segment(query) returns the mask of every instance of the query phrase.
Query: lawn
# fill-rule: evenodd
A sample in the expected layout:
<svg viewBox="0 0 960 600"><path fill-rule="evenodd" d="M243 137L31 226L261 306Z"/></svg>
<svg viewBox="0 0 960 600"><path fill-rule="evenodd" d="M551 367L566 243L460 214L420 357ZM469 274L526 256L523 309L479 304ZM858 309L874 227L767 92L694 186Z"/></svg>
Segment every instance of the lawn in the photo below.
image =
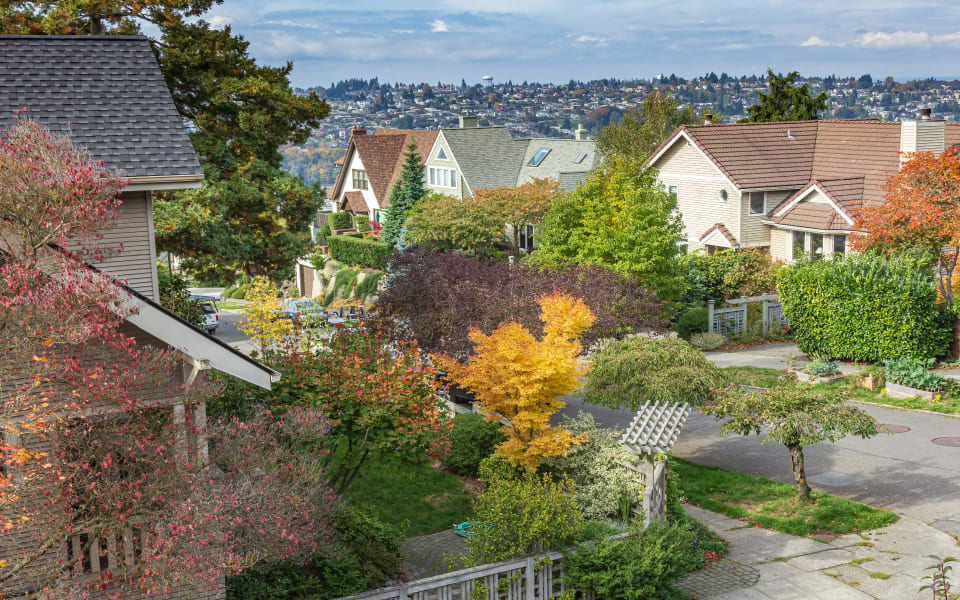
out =
<svg viewBox="0 0 960 600"><path fill-rule="evenodd" d="M729 367L722 369L725 374L732 382L743 385L762 387L772 387L785 372L776 369L747 366L741 367Z"/></svg>
<svg viewBox="0 0 960 600"><path fill-rule="evenodd" d="M414 464L389 459L365 465L347 490L346 497L356 504L365 506L373 511L385 522L392 525L400 525L406 522L405 534L410 536L442 530L472 517L472 495L464 489L462 481L454 475L435 470L428 461Z"/></svg>
<svg viewBox="0 0 960 600"><path fill-rule="evenodd" d="M699 465L676 458L671 458L670 466L679 476L680 487L690 503L760 527L793 535L806 536L818 534L840 535L879 528L899 520L894 513L842 498L814 492L812 502L802 502L798 500L795 486L726 470Z"/></svg>
<svg viewBox="0 0 960 600"><path fill-rule="evenodd" d="M225 310L242 310L248 308L250 304L245 304L233 302L218 302L217 305L218 309Z"/></svg>

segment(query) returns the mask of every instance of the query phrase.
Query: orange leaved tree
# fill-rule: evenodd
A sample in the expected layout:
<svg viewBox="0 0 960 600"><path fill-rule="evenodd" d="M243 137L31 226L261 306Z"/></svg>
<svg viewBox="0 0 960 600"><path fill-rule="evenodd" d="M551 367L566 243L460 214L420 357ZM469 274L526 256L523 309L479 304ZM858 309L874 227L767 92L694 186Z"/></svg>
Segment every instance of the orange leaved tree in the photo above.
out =
<svg viewBox="0 0 960 600"><path fill-rule="evenodd" d="M576 359L583 348L577 338L594 322L595 316L581 300L565 294L555 293L539 299L544 335L539 340L517 322L502 323L489 336L474 328L470 333L476 354L465 365L445 356L436 357L441 368L445 369L454 383L473 392L482 413L492 422L506 421L502 429L508 439L498 446L498 451L514 464L530 471L535 471L541 459L564 454L570 445L580 442L569 431L550 427L549 418L565 405L561 397L577 389L582 371Z"/></svg>
<svg viewBox="0 0 960 600"><path fill-rule="evenodd" d="M495 221L502 222L504 226L510 226L511 236L509 240L512 255L519 256L520 229L528 225L538 223L556 198L561 195L558 181L551 179L536 179L518 186L481 189L476 192L476 201L494 216Z"/></svg>
<svg viewBox="0 0 960 600"><path fill-rule="evenodd" d="M937 157L931 151L911 154L900 170L884 184L886 199L883 205L863 208L859 213L855 228L866 231L866 235L857 237L852 244L855 249L877 249L883 251L894 251L908 249L919 249L928 253L938 273L938 289L945 300L951 304L955 301L950 279L956 267L960 248L960 152L951 148Z"/></svg>

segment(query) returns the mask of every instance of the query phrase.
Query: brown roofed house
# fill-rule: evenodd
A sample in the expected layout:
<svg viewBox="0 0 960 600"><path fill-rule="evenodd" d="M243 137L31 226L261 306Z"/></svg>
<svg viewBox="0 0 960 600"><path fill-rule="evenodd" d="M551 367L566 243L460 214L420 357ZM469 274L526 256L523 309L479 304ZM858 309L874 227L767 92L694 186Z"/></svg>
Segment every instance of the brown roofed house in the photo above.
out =
<svg viewBox="0 0 960 600"><path fill-rule="evenodd" d="M923 109L918 121L883 122L877 119L821 120L817 121L717 124L681 127L648 158L646 164L659 169L658 179L677 199L690 250L742 247L756 247L769 252L775 259L789 261L804 253L823 255L846 251L848 236L853 233L858 209L883 203L882 184L898 170L904 153L927 151L939 153L960 143L960 125L931 120L929 109Z"/></svg>

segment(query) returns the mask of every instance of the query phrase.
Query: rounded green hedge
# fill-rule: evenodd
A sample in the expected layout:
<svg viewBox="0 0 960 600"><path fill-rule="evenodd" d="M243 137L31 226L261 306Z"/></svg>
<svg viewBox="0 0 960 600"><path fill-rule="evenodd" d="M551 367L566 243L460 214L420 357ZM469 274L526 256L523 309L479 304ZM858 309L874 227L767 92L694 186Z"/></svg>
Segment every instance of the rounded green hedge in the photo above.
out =
<svg viewBox="0 0 960 600"><path fill-rule="evenodd" d="M358 238L347 235L331 236L328 240L330 255L333 259L343 264L382 270L386 269L392 250L382 242L368 238Z"/></svg>
<svg viewBox="0 0 960 600"><path fill-rule="evenodd" d="M328 217L328 221L331 225L331 229L348 229L353 227L353 218L351 214L343 211L333 213Z"/></svg>
<svg viewBox="0 0 960 600"><path fill-rule="evenodd" d="M496 445L506 440L498 423L487 421L482 415L475 413L463 413L455 416L453 420L453 427L450 434L451 447L442 460L443 465L460 475L478 475L480 463L494 452Z"/></svg>
<svg viewBox="0 0 960 600"><path fill-rule="evenodd" d="M912 257L904 256L887 259L878 255L854 253L828 260L802 260L780 272L778 288L784 313L801 351L836 359L875 361L904 357L918 358L942 356L947 351L952 335L953 316L938 302L933 271Z"/></svg>

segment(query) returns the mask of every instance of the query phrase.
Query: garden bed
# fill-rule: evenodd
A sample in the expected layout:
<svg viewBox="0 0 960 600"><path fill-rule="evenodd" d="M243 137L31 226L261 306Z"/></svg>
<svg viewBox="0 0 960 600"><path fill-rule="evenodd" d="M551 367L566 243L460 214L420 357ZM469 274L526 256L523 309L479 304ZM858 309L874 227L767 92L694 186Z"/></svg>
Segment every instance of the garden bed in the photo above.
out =
<svg viewBox="0 0 960 600"><path fill-rule="evenodd" d="M696 505L760 527L798 536L831 535L836 536L879 528L899 520L894 513L842 498L812 491L812 502L803 502L798 499L795 486L749 475L700 465L676 458L670 458L670 467L678 474L680 487L689 502Z"/></svg>
<svg viewBox="0 0 960 600"><path fill-rule="evenodd" d="M928 391L914 388L894 383L888 381L885 385L886 395L891 398L896 399L918 398L929 401L933 401L938 394L937 392Z"/></svg>

